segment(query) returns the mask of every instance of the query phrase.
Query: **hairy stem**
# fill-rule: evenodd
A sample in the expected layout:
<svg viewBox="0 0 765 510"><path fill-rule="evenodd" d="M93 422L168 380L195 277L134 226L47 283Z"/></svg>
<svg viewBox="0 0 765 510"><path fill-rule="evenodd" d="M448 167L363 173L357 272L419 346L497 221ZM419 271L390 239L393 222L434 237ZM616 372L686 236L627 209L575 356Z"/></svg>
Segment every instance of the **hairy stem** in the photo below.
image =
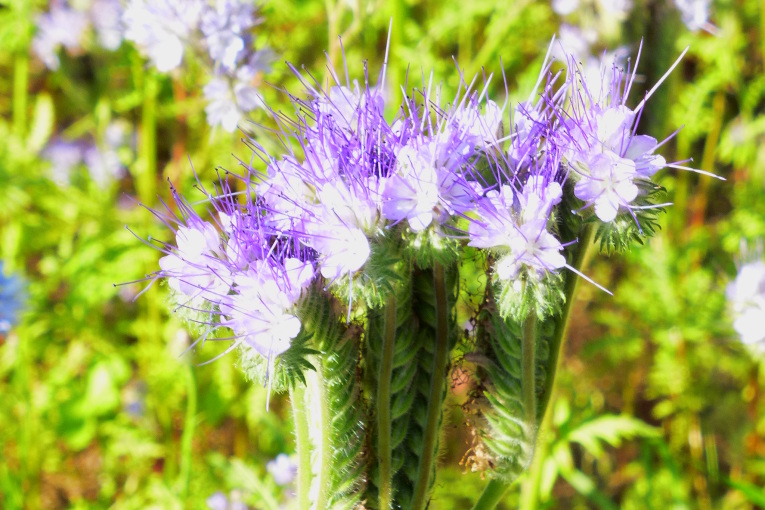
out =
<svg viewBox="0 0 765 510"><path fill-rule="evenodd" d="M535 370L536 366L535 355L535 349L537 318L533 308L524 321L521 351L522 349L522 378L521 383L525 416L526 433L534 435L537 426L536 405L536 381ZM533 452L528 458L533 458Z"/></svg>
<svg viewBox="0 0 765 510"><path fill-rule="evenodd" d="M381 510L386 510L392 507L392 487L391 480L392 476L391 417L391 385L397 316L397 306L395 293L392 292L388 298L385 306L384 327L384 333L382 349L382 357L379 370L377 400L378 453L379 465L379 504Z"/></svg>
<svg viewBox="0 0 765 510"><path fill-rule="evenodd" d="M449 346L449 333L448 329L449 309L444 266L436 261L433 269L436 309L436 329L435 348L427 412L426 426L423 439L422 449L412 503L412 510L421 510L426 506L430 483L431 473L435 457L442 411L442 397L446 380Z"/></svg>
<svg viewBox="0 0 765 510"><path fill-rule="evenodd" d="M306 410L305 387L298 382L294 386L290 388L290 399L293 413L294 425L296 437L296 445L298 460L297 483L297 508L301 509L305 509L309 507L309 495L311 483L311 458L309 428L308 420Z"/></svg>
<svg viewBox="0 0 765 510"><path fill-rule="evenodd" d="M312 397L316 406L318 406L320 424L318 445L319 451L318 459L319 464L318 475L318 489L313 508L319 510L327 509L330 496L332 467L331 433L332 421L330 414L330 404L326 386L327 382L323 364L320 359L315 361L316 372L310 378L315 384L316 395Z"/></svg>

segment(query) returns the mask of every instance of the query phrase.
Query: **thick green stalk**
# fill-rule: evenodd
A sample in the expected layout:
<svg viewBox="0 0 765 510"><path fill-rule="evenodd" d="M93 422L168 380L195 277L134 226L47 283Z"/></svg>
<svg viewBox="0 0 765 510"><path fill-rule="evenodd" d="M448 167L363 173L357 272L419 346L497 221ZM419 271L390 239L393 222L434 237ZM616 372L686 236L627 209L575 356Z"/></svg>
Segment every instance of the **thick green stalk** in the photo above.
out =
<svg viewBox="0 0 765 510"><path fill-rule="evenodd" d="M524 480L521 491L521 495L519 505L519 510L536 510L538 506L537 498L539 494L543 474L544 464L549 448L547 438L542 434L550 428L552 419L552 413L545 413L545 414L539 426L538 439L538 445L531 465L528 470L528 477Z"/></svg>
<svg viewBox="0 0 765 510"><path fill-rule="evenodd" d="M492 478L487 485L478 500L473 506L473 510L493 510L503 498L512 484L500 479Z"/></svg>
<svg viewBox="0 0 765 510"><path fill-rule="evenodd" d="M419 510L425 507L427 503L431 474L435 457L442 412L442 397L446 380L446 373L449 350L449 307L444 266L436 261L433 271L436 309L436 329L435 348L427 412L426 426L423 439L422 449L412 503L412 510Z"/></svg>
<svg viewBox="0 0 765 510"><path fill-rule="evenodd" d="M397 307L395 293L391 292L385 305L384 328L384 333L382 349L382 357L378 376L377 407L378 456L379 462L379 501L380 509L386 510L392 507L392 478L391 413L391 384L397 320Z"/></svg>
<svg viewBox="0 0 765 510"><path fill-rule="evenodd" d="M329 398L327 393L325 372L321 359L316 359L314 364L317 370L308 377L309 384L313 383L316 394L311 396L314 405L318 407L320 426L319 424L318 457L319 467L317 475L318 490L313 505L314 510L323 510L329 507L328 503L330 498L332 467L331 431L332 425Z"/></svg>
<svg viewBox="0 0 765 510"><path fill-rule="evenodd" d="M196 425L197 403L197 389L194 369L190 364L186 368L186 377L187 405L185 417L184 428L181 439L181 459L180 476L182 492L182 497L185 501L188 496L191 472L193 439Z"/></svg>
<svg viewBox="0 0 765 510"><path fill-rule="evenodd" d="M305 509L309 507L309 496L312 476L311 469L311 458L309 428L308 420L306 410L305 387L297 381L294 386L290 388L290 399L293 412L293 416L296 439L296 445L298 460L297 485L297 497L298 509Z"/></svg>
<svg viewBox="0 0 765 510"><path fill-rule="evenodd" d="M538 410L542 422L548 406L553 389L558 368L560 355L568 330L570 314L573 307L580 277L571 271L566 279L565 292L565 301L561 317L556 323L555 332L549 346L550 356L547 365L550 371L548 375L548 383L542 396ZM578 243L578 248L573 266L578 271L582 271L587 264L593 243L596 227L596 223L587 223L583 230Z"/></svg>

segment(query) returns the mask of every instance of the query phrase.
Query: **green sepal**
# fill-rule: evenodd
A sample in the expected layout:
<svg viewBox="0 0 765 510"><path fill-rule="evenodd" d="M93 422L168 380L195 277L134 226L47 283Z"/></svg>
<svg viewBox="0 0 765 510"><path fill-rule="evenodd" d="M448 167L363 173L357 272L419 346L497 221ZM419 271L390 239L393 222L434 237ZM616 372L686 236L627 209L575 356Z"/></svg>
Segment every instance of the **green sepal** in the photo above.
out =
<svg viewBox="0 0 765 510"><path fill-rule="evenodd" d="M549 272L541 279L537 277L535 272L524 271L515 279L511 281L497 281L498 295L497 301L500 315L504 318L520 323L533 311L541 319L558 315L565 298L564 289L564 279L562 274Z"/></svg>

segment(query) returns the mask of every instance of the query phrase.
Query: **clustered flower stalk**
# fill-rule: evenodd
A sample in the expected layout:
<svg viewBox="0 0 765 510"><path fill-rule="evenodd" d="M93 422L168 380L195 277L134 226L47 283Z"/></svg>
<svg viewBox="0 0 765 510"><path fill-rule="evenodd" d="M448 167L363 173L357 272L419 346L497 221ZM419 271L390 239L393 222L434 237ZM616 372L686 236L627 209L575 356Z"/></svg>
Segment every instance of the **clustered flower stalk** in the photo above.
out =
<svg viewBox="0 0 765 510"><path fill-rule="evenodd" d="M241 175L226 173L206 193L209 219L204 219L173 189L176 206L156 213L175 233L175 242L159 245L164 254L155 277L167 281L176 309L199 334L193 347L212 339L229 341L247 375L277 392L290 390L298 454L297 499L300 508L427 508L435 478L439 437L451 369L458 365L471 374L471 397L467 409L474 440L466 455L470 468L484 472L492 481L477 507L490 509L532 461L538 428L548 404L577 281L580 276L603 289L580 272L593 237L605 251L617 251L652 233L661 205L651 176L664 167L687 168L654 153L664 143L636 132L643 107L654 87L634 109L626 105L635 77L634 67L601 69L601 81L594 90L573 58L559 65L547 58L534 91L524 103L498 105L487 96L493 77L462 84L449 102L431 76L418 87L401 86L406 96L390 119L389 92L401 84L386 84L384 66L374 86L365 70L363 83L342 81L330 66L331 81L325 86L291 66L307 93L289 96L296 110L293 116L272 112L284 153L270 155L256 137L248 142L254 156ZM464 290L481 281L478 299Z"/></svg>

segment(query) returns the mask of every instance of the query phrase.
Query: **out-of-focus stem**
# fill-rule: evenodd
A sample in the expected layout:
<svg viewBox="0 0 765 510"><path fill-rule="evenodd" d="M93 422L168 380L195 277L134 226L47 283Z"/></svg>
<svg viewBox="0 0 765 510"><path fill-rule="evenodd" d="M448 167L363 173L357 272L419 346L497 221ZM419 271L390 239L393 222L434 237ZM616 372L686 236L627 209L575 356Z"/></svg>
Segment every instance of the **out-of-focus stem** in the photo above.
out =
<svg viewBox="0 0 765 510"><path fill-rule="evenodd" d="M491 479L485 488L480 497L473 507L473 510L489 510L494 509L504 496L512 484L498 479Z"/></svg>
<svg viewBox="0 0 765 510"><path fill-rule="evenodd" d="M309 508L309 495L312 475L311 470L311 463L310 440L308 420L306 410L305 387L298 382L290 390L290 398L293 416L296 439L296 445L298 460L297 485L297 509L304 509Z"/></svg>
<svg viewBox="0 0 765 510"><path fill-rule="evenodd" d="M186 371L187 405L184 423L184 428L181 439L181 446L180 475L182 491L182 498L186 500L189 491L192 457L193 436L195 432L197 408L197 393L196 380L193 366L187 364Z"/></svg>
<svg viewBox="0 0 765 510"><path fill-rule="evenodd" d="M432 468L436 453L435 451L439 433L439 426L442 410L442 397L444 389L448 359L448 325L449 311L445 273L445 269L440 263L436 262L433 269L436 310L436 332L434 356L428 404L426 423L423 439L422 449L412 503L412 510L420 510L426 507Z"/></svg>
<svg viewBox="0 0 765 510"><path fill-rule="evenodd" d="M13 125L14 131L17 136L22 137L26 135L27 114L28 92L28 77L29 59L26 53L17 52L14 58L13 97Z"/></svg>
<svg viewBox="0 0 765 510"><path fill-rule="evenodd" d="M395 293L391 292L385 305L384 328L384 333L382 349L382 357L379 370L377 398L378 457L379 461L379 505L382 510L388 510L392 503L392 473L391 420L391 382L395 341L397 310L397 306Z"/></svg>
<svg viewBox="0 0 765 510"><path fill-rule="evenodd" d="M725 94L723 90L719 90L715 96L713 104L714 117L708 134L706 139L701 161L700 168L707 171L713 171L716 150L719 140L721 132L725 107ZM704 216L707 204L709 188L713 179L706 177L702 177L699 182L699 186L694 195L693 207L690 221L693 228L700 227L704 222Z"/></svg>
<svg viewBox="0 0 765 510"><path fill-rule="evenodd" d="M151 70L143 75L143 87L144 91L140 137L139 161L137 162L135 174L136 184L139 198L147 205L151 204L156 193L156 183L157 161L156 129L157 121L156 113L159 84L157 76Z"/></svg>

